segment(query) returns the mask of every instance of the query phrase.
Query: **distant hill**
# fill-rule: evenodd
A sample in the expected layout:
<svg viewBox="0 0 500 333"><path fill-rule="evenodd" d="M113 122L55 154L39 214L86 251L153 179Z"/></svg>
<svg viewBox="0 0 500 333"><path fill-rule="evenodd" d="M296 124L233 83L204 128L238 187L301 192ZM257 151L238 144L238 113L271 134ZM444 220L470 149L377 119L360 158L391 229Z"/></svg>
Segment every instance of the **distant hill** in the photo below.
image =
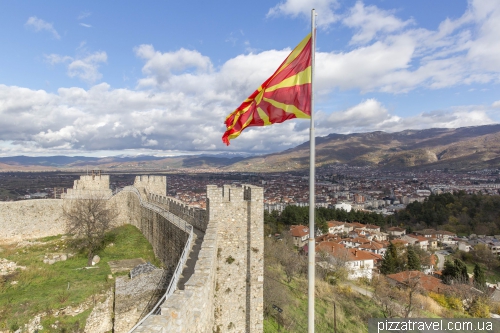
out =
<svg viewBox="0 0 500 333"><path fill-rule="evenodd" d="M362 166L367 165L394 169L423 167L461 169L473 169L500 166L500 124L492 125L446 129L438 128L422 130L406 130L401 132L389 133L380 131L367 133L341 134L331 134L325 137L316 137L316 166L338 163ZM250 170L263 172L268 171L307 169L309 161L309 141L296 147L279 153L245 159L226 168L235 171Z"/></svg>
<svg viewBox="0 0 500 333"><path fill-rule="evenodd" d="M228 155L222 156L207 156L199 155L193 156L161 157L140 155L133 157L106 157L102 158L78 156L73 157L65 156L54 156L34 157L24 156L0 157L0 171L29 171L64 170L82 170L94 168L99 168L105 170L123 171L177 169L181 168L194 169L206 169L221 168L232 164L242 160L245 157Z"/></svg>
<svg viewBox="0 0 500 333"><path fill-rule="evenodd" d="M321 166L338 163L347 164L354 166L369 166L393 169L420 168L446 168L458 170L465 170L500 167L500 124L450 129L437 128L422 130L408 130L392 133L379 131L367 133L335 134L316 138L316 165ZM117 171L135 171L183 169L215 171L265 172L296 170L304 170L308 168L309 158L309 141L298 146L278 153L251 157L240 155L199 155L168 157L145 156L141 155L133 157L109 157L101 158L78 156L73 157L63 156L39 157L16 156L0 158L0 171L37 170L83 170L89 167L98 167L104 170Z"/></svg>

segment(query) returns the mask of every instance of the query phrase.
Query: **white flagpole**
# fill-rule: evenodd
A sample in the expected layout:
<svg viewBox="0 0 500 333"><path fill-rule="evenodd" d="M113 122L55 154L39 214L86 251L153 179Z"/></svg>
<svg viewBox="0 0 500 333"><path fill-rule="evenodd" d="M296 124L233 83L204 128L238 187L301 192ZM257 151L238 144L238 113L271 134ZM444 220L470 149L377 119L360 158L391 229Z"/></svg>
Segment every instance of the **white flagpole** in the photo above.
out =
<svg viewBox="0 0 500 333"><path fill-rule="evenodd" d="M310 122L310 163L309 186L309 229L308 252L308 333L314 333L315 311L315 143L314 120L314 77L315 55L315 10L312 8L311 15L311 101L310 109L311 113Z"/></svg>

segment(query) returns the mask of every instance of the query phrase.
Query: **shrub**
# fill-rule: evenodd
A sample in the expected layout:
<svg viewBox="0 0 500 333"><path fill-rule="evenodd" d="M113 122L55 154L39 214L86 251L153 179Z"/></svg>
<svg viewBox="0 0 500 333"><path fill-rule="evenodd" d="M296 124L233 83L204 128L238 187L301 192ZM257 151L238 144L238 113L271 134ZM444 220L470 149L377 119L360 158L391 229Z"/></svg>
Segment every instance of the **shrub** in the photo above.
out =
<svg viewBox="0 0 500 333"><path fill-rule="evenodd" d="M430 297L443 307L448 308L449 308L449 306L446 298L444 295L433 292L429 292L429 297Z"/></svg>

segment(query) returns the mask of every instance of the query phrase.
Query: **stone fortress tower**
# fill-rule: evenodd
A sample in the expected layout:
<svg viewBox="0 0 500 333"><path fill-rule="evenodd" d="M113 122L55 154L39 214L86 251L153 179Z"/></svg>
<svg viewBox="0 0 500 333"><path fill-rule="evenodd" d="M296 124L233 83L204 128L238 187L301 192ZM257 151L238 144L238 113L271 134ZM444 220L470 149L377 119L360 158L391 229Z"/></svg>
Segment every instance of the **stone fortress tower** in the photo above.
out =
<svg viewBox="0 0 500 333"><path fill-rule="evenodd" d="M137 176L133 185L114 195L109 188L109 175L103 175L97 170L88 175L81 176L61 199L53 199L0 203L0 234L7 235L7 240L25 239L60 234L66 224L61 217L63 202L67 200L96 196L115 205L120 210L119 222L132 224L139 228L152 245L157 257L161 259L167 269L174 270L180 259L187 255L183 252L187 250L190 260L181 267L182 274L176 286L153 314L142 320L132 332L180 332L189 333L235 332L258 333L263 332L263 250L263 189L252 185L218 187L213 185L207 186L207 210L194 208L166 195L167 181L166 176Z"/></svg>

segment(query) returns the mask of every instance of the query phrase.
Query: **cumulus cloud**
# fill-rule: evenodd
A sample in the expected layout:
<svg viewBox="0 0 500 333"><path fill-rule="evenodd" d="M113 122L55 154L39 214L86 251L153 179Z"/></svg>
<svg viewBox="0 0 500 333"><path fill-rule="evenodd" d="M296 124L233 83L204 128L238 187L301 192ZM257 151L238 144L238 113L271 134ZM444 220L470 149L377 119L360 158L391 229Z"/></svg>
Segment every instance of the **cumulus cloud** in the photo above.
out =
<svg viewBox="0 0 500 333"><path fill-rule="evenodd" d="M11 142L8 147L19 146L19 150L68 152L134 149L144 151L178 150L183 151L211 151L225 149L238 151L271 152L290 148L308 140L308 121L295 120L267 127L249 128L226 149L220 140L224 130L223 119L275 71L291 50L270 50L239 55L215 67L210 58L195 50L181 49L165 53L145 43L133 49L135 56L143 61L142 74L135 89L113 89L105 82L88 88L60 88L56 93L0 85L0 154L2 142ZM316 89L320 98L336 89L366 92L402 93L417 89L439 89L468 84L498 82L500 70L498 42L499 3L482 0L471 1L466 12L456 20L446 19L435 31L416 27L418 22L400 20L394 13L358 2L346 11L338 22L353 29L353 37L347 50L342 52L316 52ZM364 132L376 130L393 131L434 127L457 127L490 124L497 115L500 101L487 105L457 107L405 116L398 110L391 110L376 98L367 98L343 110L318 111L317 134ZM92 83L103 78L98 67L107 61L107 52L86 52L84 42L78 50L79 56L52 54L45 57L49 64L67 66L68 75ZM277 5L268 15L305 15L305 1L290 0ZM335 1L324 1L334 16Z"/></svg>
<svg viewBox="0 0 500 333"><path fill-rule="evenodd" d="M412 20L403 21L394 16L392 12L379 9L375 6L366 6L361 2L357 2L349 11L348 16L343 19L343 23L347 26L358 30L351 40L351 44L358 44L370 42L378 33L391 33L400 30L411 23L412 23Z"/></svg>
<svg viewBox="0 0 500 333"><path fill-rule="evenodd" d="M329 8L326 12L334 15L335 19L326 19L325 27L336 22L353 29L354 32L349 44L354 48L341 52L317 52L318 81L318 85L326 90L334 88L349 89L358 89L363 92L377 91L391 93L404 93L420 87L438 89L459 85L482 84L500 81L500 43L497 42L500 37L500 3L486 0L470 0L468 8L462 16L456 19L444 19L436 30L430 30L418 27L414 19L404 20L397 17L395 12L381 9L373 5L368 6L359 1L349 8L341 8L337 2L324 0L319 3ZM307 15L314 1L310 0L287 0L270 9L267 16L286 15L294 17ZM337 10L337 14L333 14L333 8ZM324 16L323 11L319 17Z"/></svg>
<svg viewBox="0 0 500 333"><path fill-rule="evenodd" d="M339 19L339 15L335 14L335 9L339 7L338 0L285 0L269 10L266 17L281 16L289 16L294 17L301 16L307 19L311 18L311 9L315 9L319 15L318 16L316 22L317 26L322 28L326 28Z"/></svg>
<svg viewBox="0 0 500 333"><path fill-rule="evenodd" d="M193 72L196 74L209 73L212 69L212 64L209 58L200 54L198 51L187 50L183 48L177 51L163 53L156 51L152 45L143 44L134 49L137 56L147 61L143 68L142 72L148 76L148 78L141 80L138 85L142 86L161 85L168 82L170 77L174 74L178 73Z"/></svg>
<svg viewBox="0 0 500 333"><path fill-rule="evenodd" d="M496 123L491 118L489 114L491 110L486 106L479 106L455 107L448 110L437 110L430 112L425 112L409 117L403 117L393 114L376 99L368 99L360 103L343 111L335 112L329 115L322 113L319 114L317 125L318 131L322 135L326 135L330 133L348 133L378 131L395 132L407 129L446 128L454 128L470 126L478 126Z"/></svg>
<svg viewBox="0 0 500 333"><path fill-rule="evenodd" d="M103 51L99 51L80 57L63 56L56 54L45 55L46 61L51 64L58 64L62 63L67 65L67 74L71 77L76 77L88 83L93 83L101 79L102 75L99 71L99 66L103 63L107 63L107 54Z"/></svg>
<svg viewBox="0 0 500 333"><path fill-rule="evenodd" d="M36 32L44 30L50 32L56 39L60 39L60 36L53 26L53 24L45 21L36 17L37 16L33 16L29 18L25 24L26 27L29 27L35 30Z"/></svg>
<svg viewBox="0 0 500 333"><path fill-rule="evenodd" d="M308 120L294 120L271 126L250 128L226 149L220 138L224 130L223 119L242 100L225 94L216 87L206 94L186 94L176 91L158 91L154 93L127 89L113 89L105 82L87 89L77 88L61 88L55 93L0 85L0 100L5 101L0 106L0 142L13 141L12 145L19 145L34 152L55 151L62 154L77 151L143 150L143 152L172 151L216 151L220 150L247 151L258 153L280 151L300 144L308 139ZM366 99L357 105L329 114L319 111L317 119L317 135L326 135L332 133L347 133L380 130L392 132L407 129L420 129L434 127L456 127L489 124L493 122L489 115L491 106L473 106L423 113L410 117L402 117L391 112L377 99Z"/></svg>

